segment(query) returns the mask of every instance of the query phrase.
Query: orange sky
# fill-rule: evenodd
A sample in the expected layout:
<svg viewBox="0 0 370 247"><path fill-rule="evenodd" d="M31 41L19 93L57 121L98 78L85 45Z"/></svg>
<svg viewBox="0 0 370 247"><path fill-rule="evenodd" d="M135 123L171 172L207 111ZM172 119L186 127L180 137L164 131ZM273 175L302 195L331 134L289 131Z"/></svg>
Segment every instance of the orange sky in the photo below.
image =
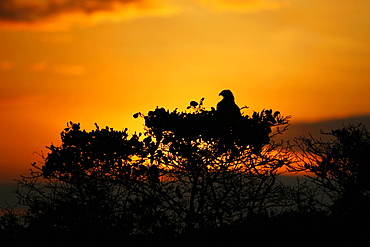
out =
<svg viewBox="0 0 370 247"><path fill-rule="evenodd" d="M313 122L327 119L370 114L369 96L370 92L370 1L362 0L152 0L0 0L0 181L13 178L27 171L30 163L41 160L32 152L39 152L52 142L59 143L59 134L68 121L80 122L83 128L91 130L96 122L101 126L141 131L143 122L131 116L138 111L145 113L157 106L185 109L189 102L204 97L206 107L214 106L220 99L218 94L222 89L229 88L234 92L238 104L250 106L248 113L268 108L281 111L283 115L292 115L292 122Z"/></svg>

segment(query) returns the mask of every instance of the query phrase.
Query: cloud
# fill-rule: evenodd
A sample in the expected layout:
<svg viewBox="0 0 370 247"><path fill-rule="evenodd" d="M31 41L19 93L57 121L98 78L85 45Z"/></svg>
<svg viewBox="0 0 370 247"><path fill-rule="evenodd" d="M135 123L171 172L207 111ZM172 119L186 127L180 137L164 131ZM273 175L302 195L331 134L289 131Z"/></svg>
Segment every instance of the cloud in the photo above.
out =
<svg viewBox="0 0 370 247"><path fill-rule="evenodd" d="M13 62L9 61L0 61L0 70L9 70L13 69L14 65Z"/></svg>
<svg viewBox="0 0 370 247"><path fill-rule="evenodd" d="M73 41L73 36L67 33L48 33L41 37L40 41L48 43L68 43L72 41Z"/></svg>
<svg viewBox="0 0 370 247"><path fill-rule="evenodd" d="M31 70L35 72L45 71L47 69L48 65L46 62L39 62L37 63L36 63L31 66Z"/></svg>
<svg viewBox="0 0 370 247"><path fill-rule="evenodd" d="M167 0L0 0L0 28L31 28L51 30L60 29L66 29L75 24L89 24L99 22L103 20L120 20L132 18L145 15L160 15L173 13L174 9L164 2Z"/></svg>
<svg viewBox="0 0 370 247"><path fill-rule="evenodd" d="M214 11L223 12L229 11L238 12L253 12L262 10L267 9L279 9L285 7L289 5L289 0L197 0L198 3L211 9Z"/></svg>
<svg viewBox="0 0 370 247"><path fill-rule="evenodd" d="M86 73L86 69L84 66L78 65L56 65L52 66L52 71L55 73L69 75L82 75Z"/></svg>
<svg viewBox="0 0 370 247"><path fill-rule="evenodd" d="M45 61L41 61L34 64L30 67L31 71L36 72L52 72L52 73L68 75L77 76L84 75L86 72L86 67L82 65L69 65L53 64L49 64Z"/></svg>

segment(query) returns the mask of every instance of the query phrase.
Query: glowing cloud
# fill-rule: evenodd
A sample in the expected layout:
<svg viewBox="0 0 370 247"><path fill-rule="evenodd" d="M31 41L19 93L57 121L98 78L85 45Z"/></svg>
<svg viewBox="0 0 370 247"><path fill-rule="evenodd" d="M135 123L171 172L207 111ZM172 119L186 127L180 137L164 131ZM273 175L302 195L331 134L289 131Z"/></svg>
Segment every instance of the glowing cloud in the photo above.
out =
<svg viewBox="0 0 370 247"><path fill-rule="evenodd" d="M69 65L53 64L51 65L46 62L42 61L32 65L30 68L32 72L50 72L58 74L62 74L66 75L77 76L83 75L87 72L85 66L79 65Z"/></svg>
<svg viewBox="0 0 370 247"><path fill-rule="evenodd" d="M288 5L289 4L288 0L197 0L198 3L211 9L214 11L225 12L225 11L248 12L253 12L262 10L267 9L279 9Z"/></svg>
<svg viewBox="0 0 370 247"><path fill-rule="evenodd" d="M86 70L84 66L78 65L55 65L52 67L52 71L55 73L63 74L68 75L81 75L85 74Z"/></svg>
<svg viewBox="0 0 370 247"><path fill-rule="evenodd" d="M43 71L47 69L48 65L46 62L40 62L36 63L31 66L31 70L35 72L38 72Z"/></svg>
<svg viewBox="0 0 370 247"><path fill-rule="evenodd" d="M68 29L71 25L78 24L93 24L100 21L109 20L118 21L142 16L157 15L167 15L172 13L176 10L163 2L166 0L101 0L0 0L0 28L29 28L49 30Z"/></svg>
<svg viewBox="0 0 370 247"><path fill-rule="evenodd" d="M73 36L69 34L65 33L48 33L41 37L40 41L48 43L69 43L73 40Z"/></svg>
<svg viewBox="0 0 370 247"><path fill-rule="evenodd" d="M9 61L0 61L0 70L11 70L14 66L13 62Z"/></svg>

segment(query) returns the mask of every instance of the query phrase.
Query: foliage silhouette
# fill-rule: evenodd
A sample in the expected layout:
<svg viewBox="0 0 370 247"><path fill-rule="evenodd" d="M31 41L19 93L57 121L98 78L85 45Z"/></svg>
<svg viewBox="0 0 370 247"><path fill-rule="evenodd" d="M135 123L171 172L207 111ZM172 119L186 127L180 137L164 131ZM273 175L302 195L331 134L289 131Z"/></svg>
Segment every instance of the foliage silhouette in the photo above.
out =
<svg viewBox="0 0 370 247"><path fill-rule="evenodd" d="M199 103L194 101L190 102L189 112L168 111L163 108L157 108L146 115L139 113L135 116L142 116L145 121L146 131L145 135L154 139L157 147L154 160L163 166L160 168L161 176L169 180L161 184L161 189L165 188L166 193L155 191L157 198L168 197L163 199L182 221L186 229L217 227L234 222L238 216L240 221L252 213L260 213L268 208L267 203L275 196L274 191L275 180L279 169L284 165L289 165L289 159L282 157L282 145L270 141L273 126L287 126L288 118L280 116L279 112L272 113L272 110L264 110L260 113L254 113L252 117L240 115L234 123L225 125L217 111L213 109L207 111L203 106L203 98ZM277 154L272 155L273 149Z"/></svg>
<svg viewBox="0 0 370 247"><path fill-rule="evenodd" d="M340 129L333 130L328 133L321 133L332 138L328 140L316 139L311 136L297 138L295 142L302 152L297 156L300 160L300 165L295 167L297 170L310 172L309 178L316 184L332 199L333 203L329 207L333 214L355 219L369 219L370 215L369 209L370 205L370 157L368 153L370 149L370 133L362 124L356 125L350 124Z"/></svg>
<svg viewBox="0 0 370 247"><path fill-rule="evenodd" d="M43 178L54 178L65 182L72 183L76 180L85 178L106 179L110 180L127 178L132 179L138 179L141 177L151 177L146 167L141 165L146 157L154 151L155 145L147 138L143 141L139 140L141 134L135 134L129 137L126 129L123 131L117 131L107 127L101 130L97 124L95 130L88 132L80 129L80 125L70 122L67 127L61 134L62 145L59 147L52 145L47 147L50 151L41 170Z"/></svg>
<svg viewBox="0 0 370 247"><path fill-rule="evenodd" d="M369 132L363 128L351 126L328 133L337 139L328 142L302 137L296 139L296 143L302 150L302 154L294 153L304 161L297 169L291 148L283 142L274 142L274 137L286 131L289 124L289 117L282 117L278 111L264 110L247 115L239 113L231 117L220 110L226 97L226 109L236 107L231 91L224 91L219 94L224 97L220 106L206 110L203 98L198 102L192 100L185 111L169 110L158 107L146 114L136 113L132 117L144 119L145 127L143 133L128 134L128 129L120 131L108 127L101 128L97 125L93 131L82 130L79 123L69 122L61 134L62 145L49 145L49 152L41 165L33 163L30 175L21 177L18 181L19 204L28 207L22 214L7 208L0 219L0 236L13 241L21 236L36 240L42 236L45 241L63 237L62 245L77 237L83 241L105 244L120 240L130 245L140 245L159 242L163 245L183 244L183 246L201 244L214 245L244 239L245 232L249 232L249 243L258 243L268 229L272 237L266 244L288 244L277 241L287 228L299 237L298 229L305 231L315 228L336 232L343 226L332 219L316 200L322 189L335 200L330 209L333 215L354 214L362 202L361 214L366 214L369 188L368 177L368 158L365 154L369 147ZM307 182L292 186L282 185L278 177L288 168L297 171L309 171L314 174L311 178L319 187L311 187ZM319 239L326 239L327 234L321 234Z"/></svg>

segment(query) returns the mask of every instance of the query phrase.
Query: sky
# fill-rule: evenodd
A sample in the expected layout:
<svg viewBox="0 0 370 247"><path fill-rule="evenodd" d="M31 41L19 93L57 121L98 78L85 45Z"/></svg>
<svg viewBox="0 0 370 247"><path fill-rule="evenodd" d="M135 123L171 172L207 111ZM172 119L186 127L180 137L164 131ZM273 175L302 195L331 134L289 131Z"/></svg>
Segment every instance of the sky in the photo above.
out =
<svg viewBox="0 0 370 247"><path fill-rule="evenodd" d="M0 0L0 182L11 180L27 173L31 163L42 161L40 154L47 153L46 145L60 144L60 133L69 121L80 123L83 129L92 130L95 122L102 127L108 126L118 130L128 127L130 133L143 130L143 120L131 117L136 112L146 113L157 106L172 109L185 110L190 101L205 98L206 108L214 107L220 99L219 92L225 89L233 90L238 106L249 106L245 114L272 108L292 117L292 123L316 124L321 121L370 115L370 14L370 1L364 0L103 0Z"/></svg>

